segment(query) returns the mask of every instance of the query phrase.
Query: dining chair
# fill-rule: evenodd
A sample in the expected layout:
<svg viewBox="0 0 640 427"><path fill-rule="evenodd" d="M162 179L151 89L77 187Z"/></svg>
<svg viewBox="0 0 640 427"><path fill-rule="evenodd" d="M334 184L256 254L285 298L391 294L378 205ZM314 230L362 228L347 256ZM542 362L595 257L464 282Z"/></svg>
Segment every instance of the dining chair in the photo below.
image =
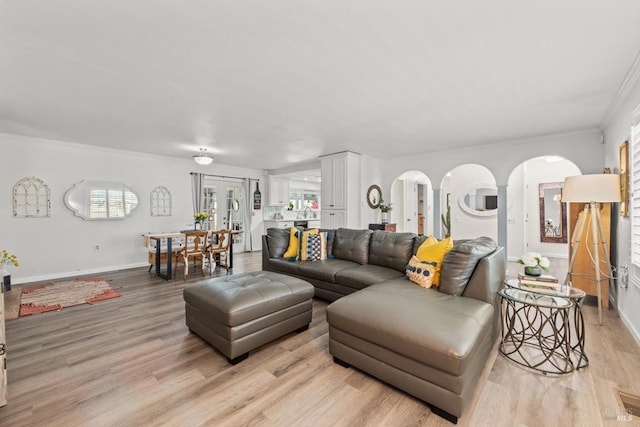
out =
<svg viewBox="0 0 640 427"><path fill-rule="evenodd" d="M174 271L174 279L176 274L178 265L181 261L184 265L184 279L187 278L189 266L189 260L193 259L195 269L196 265L196 260L200 259L202 275L205 275L205 266L204 262L207 258L211 265L211 253L206 249L208 248L207 243L208 231L196 230L198 231L188 231L184 232L184 247L177 252L176 261L176 268Z"/></svg>
<svg viewBox="0 0 640 427"><path fill-rule="evenodd" d="M216 260L217 265L223 265L228 272L229 270L229 250L231 242L231 230L217 230L212 232L210 243L208 247L210 255L210 272L212 268L211 259Z"/></svg>

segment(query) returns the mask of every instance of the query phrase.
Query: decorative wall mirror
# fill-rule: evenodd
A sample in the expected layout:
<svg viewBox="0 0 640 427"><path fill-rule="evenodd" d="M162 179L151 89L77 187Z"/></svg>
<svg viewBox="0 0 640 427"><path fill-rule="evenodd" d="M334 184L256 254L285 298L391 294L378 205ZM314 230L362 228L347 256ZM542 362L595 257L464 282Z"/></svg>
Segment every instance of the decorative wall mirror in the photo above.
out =
<svg viewBox="0 0 640 427"><path fill-rule="evenodd" d="M27 177L18 181L13 188L13 217L50 217L51 202L50 201L50 189L41 179L34 177Z"/></svg>
<svg viewBox="0 0 640 427"><path fill-rule="evenodd" d="M539 183L539 190L540 228L540 238L541 242L556 243L567 243L567 225L566 204L561 202L563 182L557 182L555 183Z"/></svg>
<svg viewBox="0 0 640 427"><path fill-rule="evenodd" d="M125 185L121 183L97 181L89 181L85 180L75 184L64 194L64 202L67 208L71 210L75 215L87 220L101 220L122 219L131 215L138 204L138 196L130 189Z"/></svg>
<svg viewBox="0 0 640 427"><path fill-rule="evenodd" d="M377 185L371 185L367 192L367 202L368 206L372 209L378 209L381 202L382 197L382 193L381 188Z"/></svg>
<svg viewBox="0 0 640 427"><path fill-rule="evenodd" d="M494 184L484 183L476 184L468 188L458 199L458 203L462 210L471 215L475 216L488 217L497 215L497 188Z"/></svg>
<svg viewBox="0 0 640 427"><path fill-rule="evenodd" d="M151 216L171 216L172 208L172 200L170 191L166 187L162 186L158 186L151 191L150 196L150 212Z"/></svg>

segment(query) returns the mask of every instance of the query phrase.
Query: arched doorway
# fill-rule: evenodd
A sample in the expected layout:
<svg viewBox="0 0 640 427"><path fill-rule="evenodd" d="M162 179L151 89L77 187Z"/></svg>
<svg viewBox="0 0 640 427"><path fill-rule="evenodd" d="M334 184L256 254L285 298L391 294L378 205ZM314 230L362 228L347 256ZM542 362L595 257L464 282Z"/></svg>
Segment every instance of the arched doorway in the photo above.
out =
<svg viewBox="0 0 640 427"><path fill-rule="evenodd" d="M432 221L433 213L433 189L430 181L426 174L420 171L415 170L411 170L403 173L394 180L391 186L391 190L390 199L393 204L393 209L390 216L391 222L396 224L396 230L399 232L411 232L422 235L429 235L433 233L433 225Z"/></svg>
<svg viewBox="0 0 640 427"><path fill-rule="evenodd" d="M508 180L508 192L510 200L507 212L507 251L509 260L515 261L524 253L533 251L550 258L568 258L568 244L566 239L544 239L544 228L548 226L559 227L567 225L566 212L562 214L562 203L558 196L547 202L545 212L541 212L541 192L548 188L561 187L566 177L580 175L581 171L572 161L556 156L544 156L527 160L516 167L511 173ZM557 229L557 235L569 235L568 230Z"/></svg>

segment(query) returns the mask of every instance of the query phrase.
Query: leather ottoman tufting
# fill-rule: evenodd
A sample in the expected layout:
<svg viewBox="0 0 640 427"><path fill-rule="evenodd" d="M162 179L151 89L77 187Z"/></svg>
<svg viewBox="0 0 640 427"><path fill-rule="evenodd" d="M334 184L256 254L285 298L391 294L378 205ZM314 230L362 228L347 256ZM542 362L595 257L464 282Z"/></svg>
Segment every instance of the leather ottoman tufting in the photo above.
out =
<svg viewBox="0 0 640 427"><path fill-rule="evenodd" d="M312 317L312 299L315 287L303 280L277 273L262 271L248 273L226 276L203 281L189 285L182 291L185 303L186 324L190 331L198 335L226 356L231 364L235 364L247 358L249 352L275 339L294 331L301 332L307 329Z"/></svg>

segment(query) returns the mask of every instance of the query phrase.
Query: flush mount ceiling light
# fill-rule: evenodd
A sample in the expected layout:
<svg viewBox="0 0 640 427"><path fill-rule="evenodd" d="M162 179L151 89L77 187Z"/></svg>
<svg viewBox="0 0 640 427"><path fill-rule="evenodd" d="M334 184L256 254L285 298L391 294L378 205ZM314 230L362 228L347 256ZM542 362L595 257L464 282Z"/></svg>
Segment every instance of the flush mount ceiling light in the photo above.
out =
<svg viewBox="0 0 640 427"><path fill-rule="evenodd" d="M214 158L208 153L206 148L200 148L200 153L196 155L193 156L194 161L199 164L202 165L209 165L213 162Z"/></svg>

